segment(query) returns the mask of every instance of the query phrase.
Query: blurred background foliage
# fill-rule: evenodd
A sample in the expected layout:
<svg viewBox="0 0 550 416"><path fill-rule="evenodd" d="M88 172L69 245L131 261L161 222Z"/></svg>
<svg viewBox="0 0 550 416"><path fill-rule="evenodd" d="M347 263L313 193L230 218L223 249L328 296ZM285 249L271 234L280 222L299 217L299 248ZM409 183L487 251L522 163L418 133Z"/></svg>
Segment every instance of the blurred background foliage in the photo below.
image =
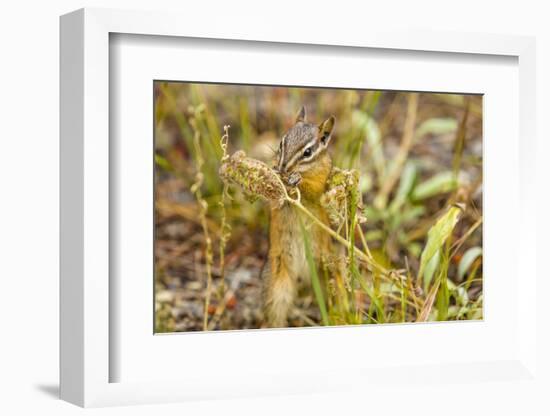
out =
<svg viewBox="0 0 550 416"><path fill-rule="evenodd" d="M362 271L363 280L342 299L337 295L327 300L331 324L402 322L441 320L482 319L482 97L478 95L419 93L383 91L201 84L157 81L154 86L155 102L155 311L157 332L202 330L206 314L208 329L232 329L259 328L262 322L262 306L260 270L267 255L268 209L261 201L251 203L237 190L231 190L231 197L221 206L223 184L218 175L222 150L220 143L224 125L230 125L229 153L242 149L251 157L271 163L281 135L290 127L300 106L305 104L310 122L320 122L333 113L337 120L331 144L334 164L341 168L359 170L360 187L367 223L360 226L373 257L385 268L398 271L401 281L388 281ZM290 320L292 326L321 325L320 303L309 289L300 294ZM361 305L358 310L341 312L340 302ZM204 217L196 194L190 188L199 181Z"/></svg>

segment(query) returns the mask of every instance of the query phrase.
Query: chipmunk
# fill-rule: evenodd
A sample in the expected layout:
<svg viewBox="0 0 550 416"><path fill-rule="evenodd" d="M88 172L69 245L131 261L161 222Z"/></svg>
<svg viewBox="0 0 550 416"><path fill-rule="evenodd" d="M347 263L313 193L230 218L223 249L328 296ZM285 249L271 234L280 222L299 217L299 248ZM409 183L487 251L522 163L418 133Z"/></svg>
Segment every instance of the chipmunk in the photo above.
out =
<svg viewBox="0 0 550 416"><path fill-rule="evenodd" d="M304 243L300 221L309 226L310 236L314 258L317 264L330 253L331 237L318 226L312 224L290 204L286 203L281 207L272 207L270 213L269 240L269 251L268 258L262 270L262 279L264 283L264 306L266 324L270 327L285 327L297 290L298 284L303 278L307 283L310 274L306 258ZM277 161L275 169L283 178L287 178L287 184L298 187L303 205L321 221L329 227L329 217L319 201L326 189L327 182L332 168L332 160L327 150L335 122L335 117L331 116L318 125L306 122L306 112L303 106L298 113L294 124L282 137L277 154Z"/></svg>

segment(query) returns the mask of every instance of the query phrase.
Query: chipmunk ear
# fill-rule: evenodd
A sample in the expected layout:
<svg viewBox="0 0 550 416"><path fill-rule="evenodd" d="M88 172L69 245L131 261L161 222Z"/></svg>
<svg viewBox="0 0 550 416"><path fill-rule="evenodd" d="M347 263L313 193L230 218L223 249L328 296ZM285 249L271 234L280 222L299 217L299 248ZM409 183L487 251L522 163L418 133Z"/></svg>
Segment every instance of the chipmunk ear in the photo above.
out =
<svg viewBox="0 0 550 416"><path fill-rule="evenodd" d="M323 145L327 145L330 140L332 131L335 123L335 118L332 114L331 116L319 125L319 138L321 142Z"/></svg>
<svg viewBox="0 0 550 416"><path fill-rule="evenodd" d="M304 106L301 106L301 107L298 113L297 113L295 122L297 123L300 122L305 122L306 120L306 111Z"/></svg>

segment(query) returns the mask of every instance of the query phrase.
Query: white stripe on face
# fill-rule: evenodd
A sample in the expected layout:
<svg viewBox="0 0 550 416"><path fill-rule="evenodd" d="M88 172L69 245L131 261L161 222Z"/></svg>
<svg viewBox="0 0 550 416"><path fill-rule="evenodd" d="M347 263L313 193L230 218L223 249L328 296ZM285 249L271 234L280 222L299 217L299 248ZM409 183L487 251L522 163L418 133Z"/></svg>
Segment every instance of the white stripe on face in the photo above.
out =
<svg viewBox="0 0 550 416"><path fill-rule="evenodd" d="M285 145L286 136L287 135L283 136L280 143L279 154L279 159L278 168L279 172L282 172L282 166L284 161Z"/></svg>
<svg viewBox="0 0 550 416"><path fill-rule="evenodd" d="M304 152L308 147L313 146L317 143L318 139L314 138L307 143L299 149L286 165L285 169L287 170L291 167L295 165L302 157ZM302 160L306 161L306 162L311 160L316 157L319 153L319 152L323 150L323 146L318 146L318 147L315 152L312 153L312 155L305 159Z"/></svg>

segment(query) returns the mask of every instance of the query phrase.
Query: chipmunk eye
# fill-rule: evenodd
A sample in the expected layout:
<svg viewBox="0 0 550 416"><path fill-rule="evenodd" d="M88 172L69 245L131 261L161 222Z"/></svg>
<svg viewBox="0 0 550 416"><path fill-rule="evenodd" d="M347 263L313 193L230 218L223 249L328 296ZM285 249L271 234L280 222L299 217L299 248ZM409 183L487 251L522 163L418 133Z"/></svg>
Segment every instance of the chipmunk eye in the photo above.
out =
<svg viewBox="0 0 550 416"><path fill-rule="evenodd" d="M312 149L313 148L309 147L305 149L303 155L304 158L310 157L312 154Z"/></svg>

